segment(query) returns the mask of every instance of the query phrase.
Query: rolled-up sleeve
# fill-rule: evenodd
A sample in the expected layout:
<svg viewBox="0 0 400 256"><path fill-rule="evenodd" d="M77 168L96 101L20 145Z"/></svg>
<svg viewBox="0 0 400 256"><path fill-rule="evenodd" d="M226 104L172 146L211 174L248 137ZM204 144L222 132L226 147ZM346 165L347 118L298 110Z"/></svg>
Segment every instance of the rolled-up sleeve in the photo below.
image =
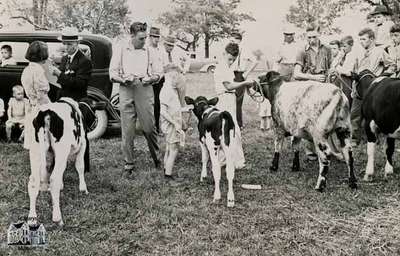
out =
<svg viewBox="0 0 400 256"><path fill-rule="evenodd" d="M113 45L112 49L113 51L112 57L110 62L109 71L110 80L117 80L121 79L120 74L121 74L122 66L121 59L122 61L122 47L121 42L115 42Z"/></svg>

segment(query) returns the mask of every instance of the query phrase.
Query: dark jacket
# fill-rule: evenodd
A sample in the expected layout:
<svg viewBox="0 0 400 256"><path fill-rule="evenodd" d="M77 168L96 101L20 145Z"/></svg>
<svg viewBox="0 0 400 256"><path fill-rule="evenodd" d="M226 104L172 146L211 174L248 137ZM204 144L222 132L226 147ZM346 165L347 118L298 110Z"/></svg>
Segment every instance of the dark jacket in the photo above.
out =
<svg viewBox="0 0 400 256"><path fill-rule="evenodd" d="M61 61L60 67L61 73L57 81L62 87L60 94L61 97L68 97L72 98L77 101L79 101L83 98L87 97L87 93L88 83L91 77L92 69L92 64L90 60L79 50L78 51L72 60L68 68L67 62L68 60L68 56L64 56Z"/></svg>

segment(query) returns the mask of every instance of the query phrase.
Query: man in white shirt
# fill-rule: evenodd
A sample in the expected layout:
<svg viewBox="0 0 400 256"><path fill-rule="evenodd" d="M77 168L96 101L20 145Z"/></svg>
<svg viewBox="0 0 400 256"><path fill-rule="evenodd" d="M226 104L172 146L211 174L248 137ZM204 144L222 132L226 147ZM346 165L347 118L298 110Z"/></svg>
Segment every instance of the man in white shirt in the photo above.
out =
<svg viewBox="0 0 400 256"><path fill-rule="evenodd" d="M372 10L371 14L374 18L375 24L375 39L376 46L387 46L391 44L390 32L390 28L394 25L393 21L391 21L390 16L390 14L386 6L382 5L377 5L373 11Z"/></svg>
<svg viewBox="0 0 400 256"><path fill-rule="evenodd" d="M163 61L164 51L163 47L159 45L161 35L160 33L160 29L156 27L151 27L149 34L149 50L151 62L151 68L152 72L160 77L159 80L152 84L153 88L154 96L154 111L155 123L156 129L158 134L161 134L160 125L160 92L163 86L165 80L163 76Z"/></svg>
<svg viewBox="0 0 400 256"><path fill-rule="evenodd" d="M250 70L252 70L257 63L251 55L251 54L247 53L245 49L241 46L242 38L242 34L238 32L236 32L232 34L232 42L235 43L239 45L239 54L237 58L233 64L231 66L236 67L234 70L239 72L244 73ZM241 87L243 88L237 88L236 91L237 101L236 99L237 105L236 107L237 121L240 128L243 128L242 108L245 91L245 87ZM243 82L241 81L235 81L238 82Z"/></svg>
<svg viewBox="0 0 400 256"><path fill-rule="evenodd" d="M121 120L122 142L125 164L124 169L128 174L132 174L135 169L134 162L134 143L136 124L136 120L138 117L148 144L151 156L157 169L161 167L161 162L159 159L159 148L155 126L154 113L154 93L151 85L160 78L158 75L152 75L149 52L145 47L147 23L135 22L130 26L130 33L131 37L127 40L123 40L117 45L113 46L113 55L110 64L110 79L114 82L120 83L119 91L120 101Z"/></svg>
<svg viewBox="0 0 400 256"><path fill-rule="evenodd" d="M281 75L285 81L291 81L292 79L294 67L298 50L298 45L295 41L294 36L295 36L295 32L294 28L288 26L284 28L283 33L284 37L284 41L279 50L276 60L276 65L273 70L277 70Z"/></svg>

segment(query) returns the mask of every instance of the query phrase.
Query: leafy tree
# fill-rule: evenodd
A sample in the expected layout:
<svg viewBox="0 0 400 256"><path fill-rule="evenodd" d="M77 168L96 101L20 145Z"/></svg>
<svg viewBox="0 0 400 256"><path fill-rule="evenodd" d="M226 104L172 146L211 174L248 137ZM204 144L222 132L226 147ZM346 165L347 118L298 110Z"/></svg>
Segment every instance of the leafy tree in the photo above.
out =
<svg viewBox="0 0 400 256"><path fill-rule="evenodd" d="M7 0L6 6L11 14L11 18L18 19L22 19L31 24L38 30L59 30L66 26L71 26L76 27L80 30L86 30L92 33L99 33L113 37L119 34L123 28L125 24L129 22L128 16L129 10L126 0L87 0L83 1L79 0ZM49 13L51 10L51 16Z"/></svg>
<svg viewBox="0 0 400 256"><path fill-rule="evenodd" d="M241 0L172 0L173 8L172 10L161 14L158 20L160 23L169 27L170 31L182 31L191 34L191 41L187 41L187 49L190 47L195 48L200 38L204 39L205 47L205 57L209 58L209 48L211 43L230 36L233 32L237 31L241 22L247 20L253 21L255 20L251 15L243 13L237 13L236 10Z"/></svg>
<svg viewBox="0 0 400 256"><path fill-rule="evenodd" d="M331 34L329 33L340 32L340 29L336 27L333 27L334 20L342 15L345 7L352 4L354 5L359 0L339 0L335 1L329 0L297 0L295 5L290 6L289 13L286 17L287 21L301 28L305 28L309 23L315 23L319 25L322 33Z"/></svg>

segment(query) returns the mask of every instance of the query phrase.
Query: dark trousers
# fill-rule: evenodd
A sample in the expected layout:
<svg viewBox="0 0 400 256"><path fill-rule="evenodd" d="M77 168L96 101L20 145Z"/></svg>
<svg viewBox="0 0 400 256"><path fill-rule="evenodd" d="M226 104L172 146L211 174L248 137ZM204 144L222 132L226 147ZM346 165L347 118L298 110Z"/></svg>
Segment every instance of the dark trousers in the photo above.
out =
<svg viewBox="0 0 400 256"><path fill-rule="evenodd" d="M243 127L242 108L244 97L245 91L245 87L240 88L236 89L236 114L237 122L239 127Z"/></svg>
<svg viewBox="0 0 400 256"><path fill-rule="evenodd" d="M160 132L160 100L159 96L165 80L162 78L158 83L154 84L153 83L154 99L154 111L155 123L156 131L159 132Z"/></svg>

